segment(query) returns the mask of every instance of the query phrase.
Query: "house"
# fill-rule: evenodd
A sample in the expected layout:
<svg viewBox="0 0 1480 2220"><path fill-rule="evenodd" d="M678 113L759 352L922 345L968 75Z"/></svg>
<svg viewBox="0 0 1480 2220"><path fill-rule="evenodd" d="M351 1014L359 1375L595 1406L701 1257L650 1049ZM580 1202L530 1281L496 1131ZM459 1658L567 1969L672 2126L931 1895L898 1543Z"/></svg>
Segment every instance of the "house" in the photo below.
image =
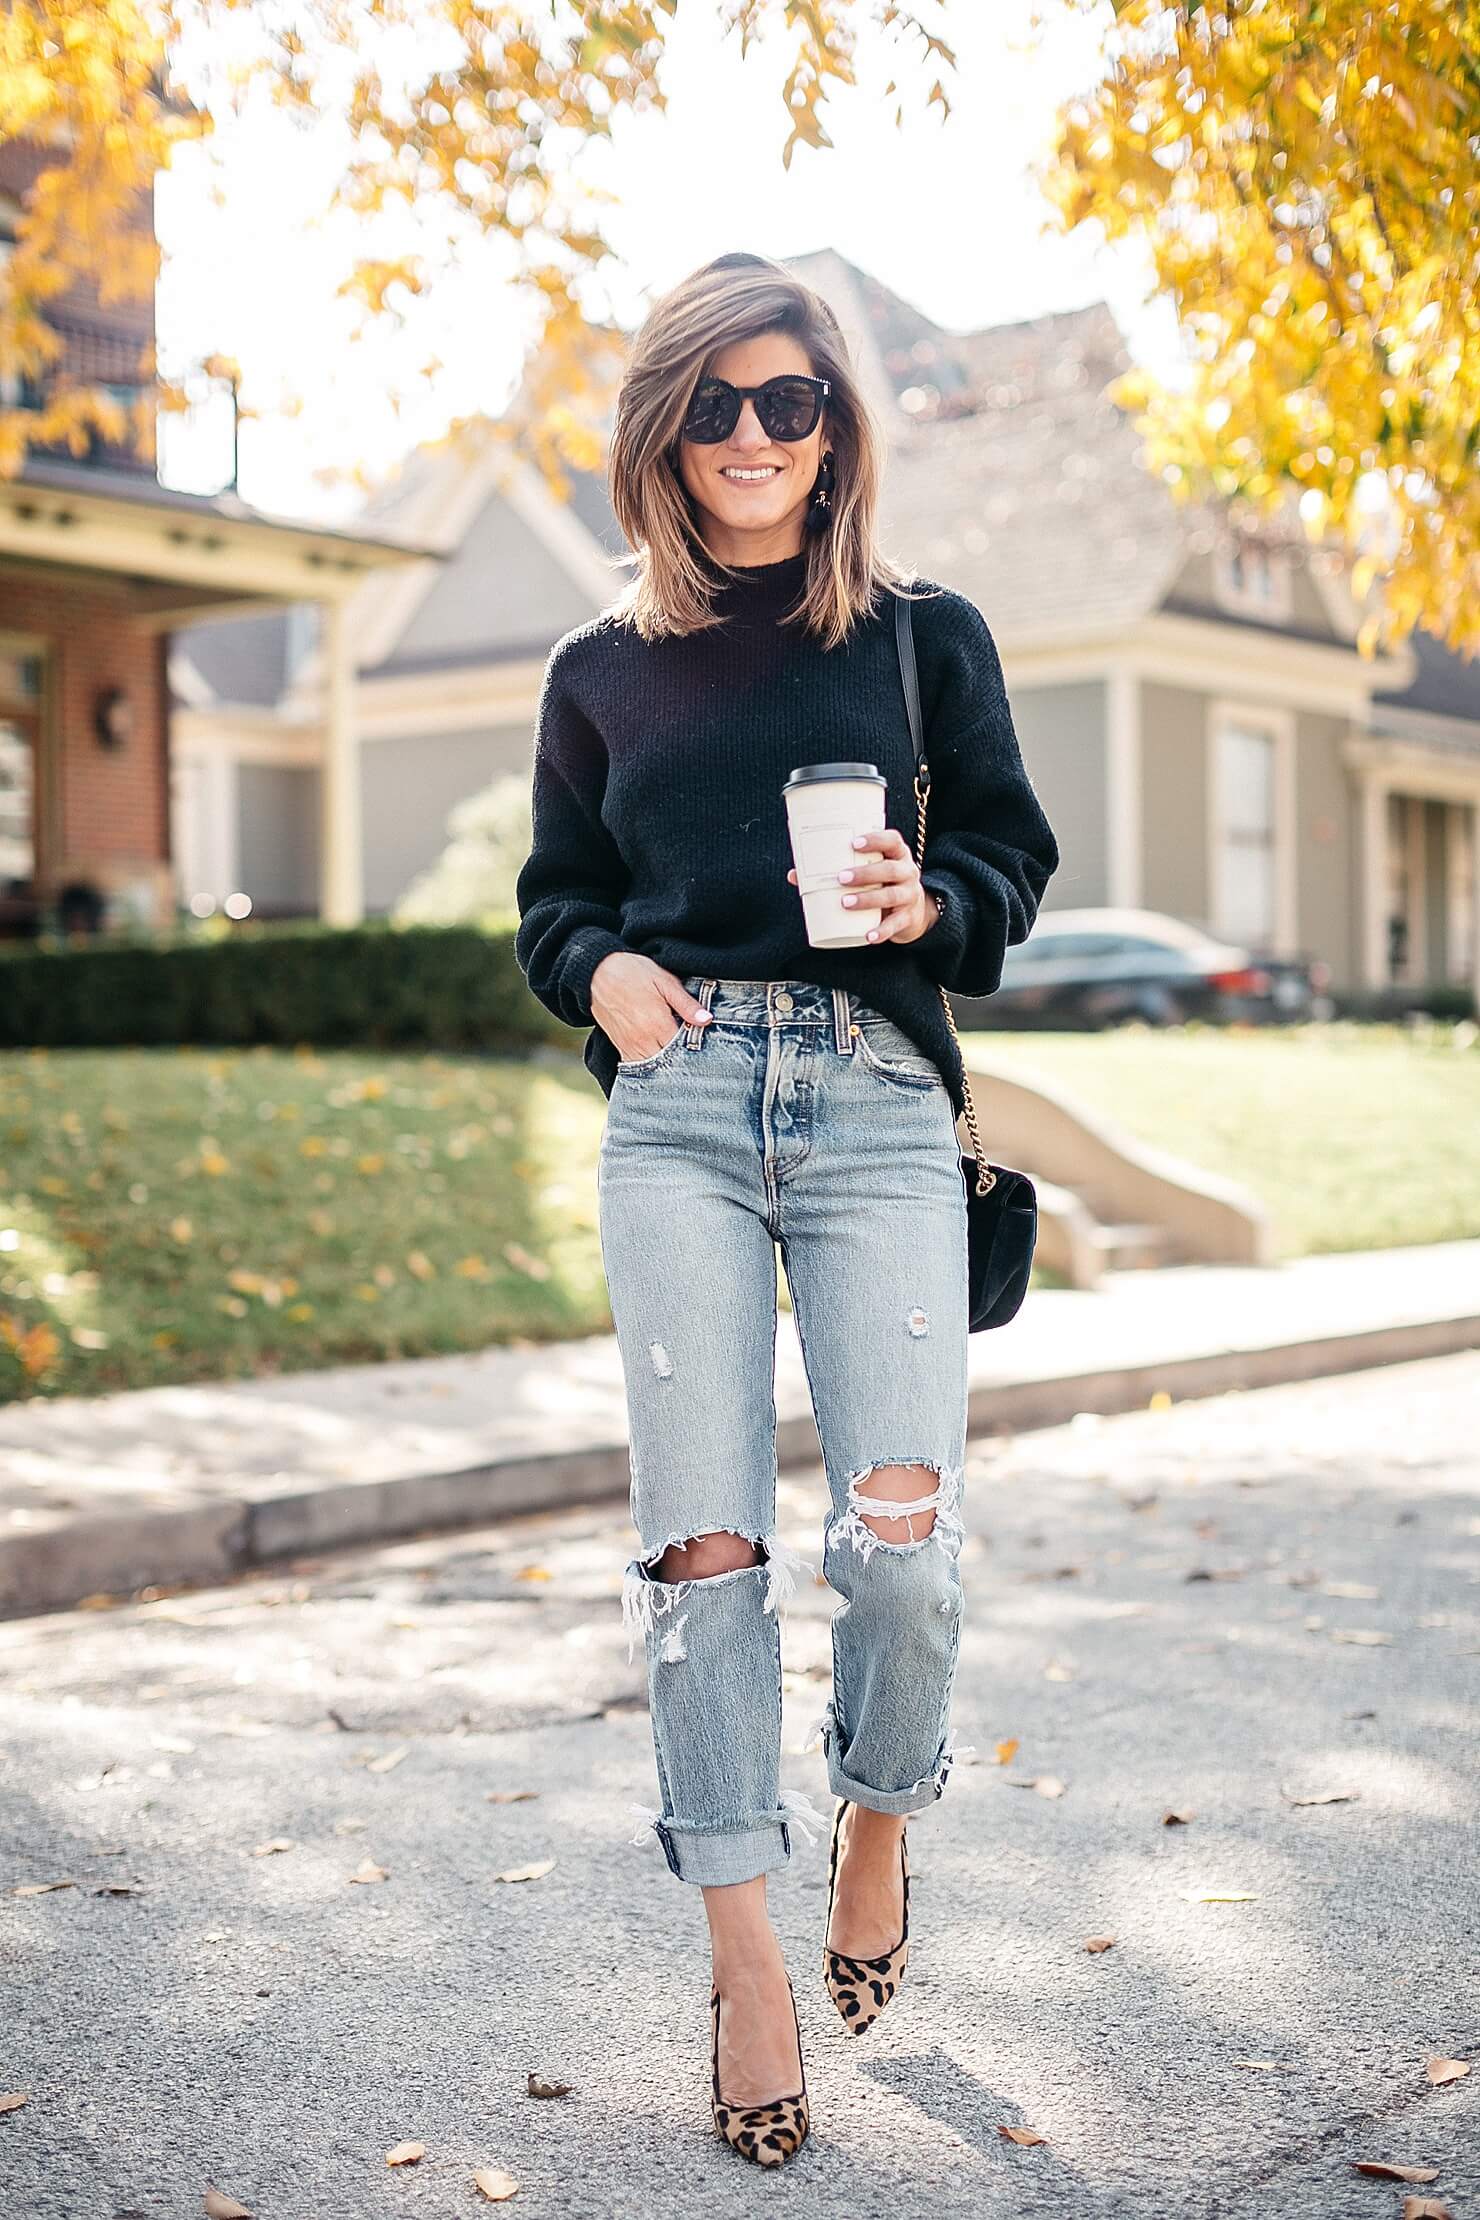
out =
<svg viewBox="0 0 1480 2220"><path fill-rule="evenodd" d="M229 491L207 498L169 489L130 445L93 436L84 455L33 443L18 475L0 479L0 935L28 936L46 927L163 926L175 919L177 878L198 878L197 860L173 853L172 823L180 817L196 839L213 840L209 789L177 796L172 780L168 663L171 636L206 618L260 620L274 611L291 627L317 611L329 684L317 716L318 744L333 805L307 835L327 905L345 915L359 910L358 841L353 829L352 686L342 611L370 576L403 566L409 551L397 538L268 519ZM150 404L153 304L105 304L75 285L46 311L63 349L41 380L0 373L0 414L37 411L57 385L106 385L123 405ZM47 160L44 152L12 139L0 145L0 283L26 200Z"/></svg>
<svg viewBox="0 0 1480 2220"><path fill-rule="evenodd" d="M890 442L881 531L890 554L966 593L986 612L1001 650L1026 759L1063 851L1047 906L1139 905L1169 912L1260 948L1323 958L1338 989L1474 984L1479 936L1480 672L1429 638L1372 660L1357 652L1358 619L1340 555L1274 523L1240 531L1219 510L1182 505L1144 466L1133 424L1104 394L1128 360L1112 315L1103 305L968 334L948 334L839 255L791 258L836 309ZM501 772L527 773L532 719L549 646L620 590L625 550L598 474L573 472L570 505L555 502L532 472L473 443L419 454L364 518L432 546L443 557L370 584L347 613L357 680L364 898L384 911L440 850L450 807ZM178 645L178 747L213 795L217 838L206 894L242 886L259 910L311 911L319 897L310 827L317 814L319 666L311 629L281 610L254 627L200 624Z"/></svg>

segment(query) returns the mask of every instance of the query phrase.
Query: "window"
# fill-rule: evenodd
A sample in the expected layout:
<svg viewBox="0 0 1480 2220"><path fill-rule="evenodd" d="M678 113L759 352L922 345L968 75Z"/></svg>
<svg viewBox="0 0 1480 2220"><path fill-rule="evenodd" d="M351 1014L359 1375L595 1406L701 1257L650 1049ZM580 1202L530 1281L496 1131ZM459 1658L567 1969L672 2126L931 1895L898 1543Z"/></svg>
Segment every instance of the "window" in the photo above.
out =
<svg viewBox="0 0 1480 2220"><path fill-rule="evenodd" d="M1292 613L1290 558L1253 538L1226 537L1219 542L1214 557L1214 592L1220 605L1231 613L1261 618L1272 623L1287 622Z"/></svg>
<svg viewBox="0 0 1480 2220"><path fill-rule="evenodd" d="M1275 735L1269 728L1228 717L1215 727L1213 752L1214 912L1218 931L1232 939L1267 947L1276 931L1275 828Z"/></svg>

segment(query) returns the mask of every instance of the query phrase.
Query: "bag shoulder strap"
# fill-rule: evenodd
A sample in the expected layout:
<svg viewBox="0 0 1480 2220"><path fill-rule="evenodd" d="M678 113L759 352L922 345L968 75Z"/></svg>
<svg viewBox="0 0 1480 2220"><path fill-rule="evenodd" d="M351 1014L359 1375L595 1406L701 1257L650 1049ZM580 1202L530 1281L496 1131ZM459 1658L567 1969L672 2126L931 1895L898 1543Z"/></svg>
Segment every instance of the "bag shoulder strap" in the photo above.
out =
<svg viewBox="0 0 1480 2220"><path fill-rule="evenodd" d="M930 780L924 740L910 602L906 596L895 593L896 644L915 758L914 790L917 806L916 862L922 869L925 855L926 811ZM972 1145L977 1193L986 1194L996 1182L996 1175L987 1162L977 1126L972 1083L962 1058L965 1118ZM936 987L953 1038L960 1052L959 1037L949 997L943 986Z"/></svg>
<svg viewBox="0 0 1480 2220"><path fill-rule="evenodd" d="M928 767L926 763L910 602L906 596L895 593L896 640L905 698L918 775L924 769L924 786L928 790Z"/></svg>

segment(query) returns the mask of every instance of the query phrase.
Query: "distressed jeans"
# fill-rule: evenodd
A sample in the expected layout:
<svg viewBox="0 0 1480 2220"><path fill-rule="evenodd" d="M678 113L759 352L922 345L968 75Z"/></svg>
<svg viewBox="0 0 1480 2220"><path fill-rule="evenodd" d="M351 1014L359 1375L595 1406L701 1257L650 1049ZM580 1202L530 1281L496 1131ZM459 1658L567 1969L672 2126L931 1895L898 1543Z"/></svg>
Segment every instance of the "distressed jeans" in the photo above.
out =
<svg viewBox="0 0 1480 2220"><path fill-rule="evenodd" d="M699 1885L742 1883L788 1862L792 1825L825 1824L801 1792L780 1787L782 1688L777 1615L806 1561L775 1534L777 1248L786 1273L830 1490L821 1568L842 1601L832 1616L832 1695L818 1728L834 1795L882 1812L909 1814L941 1796L950 1769L949 1712L961 1623L961 1500L966 1428L967 1284L965 1202L952 1101L939 1071L894 1023L840 988L693 975L684 984L711 1012L710 1024L683 1025L657 1055L619 1064L598 1159L600 1241L625 1379L631 1445L631 1507L641 1552L626 1569L622 1607L631 1645L644 1641L661 1808L645 1815L676 1876ZM664 1581L655 1570L668 1548L720 1531L754 1544L758 1561L715 1576ZM858 1490L878 1466L926 1467L915 1499L900 1503ZM914 1540L884 1541L867 1517L904 1523L929 1510L934 1522Z"/></svg>

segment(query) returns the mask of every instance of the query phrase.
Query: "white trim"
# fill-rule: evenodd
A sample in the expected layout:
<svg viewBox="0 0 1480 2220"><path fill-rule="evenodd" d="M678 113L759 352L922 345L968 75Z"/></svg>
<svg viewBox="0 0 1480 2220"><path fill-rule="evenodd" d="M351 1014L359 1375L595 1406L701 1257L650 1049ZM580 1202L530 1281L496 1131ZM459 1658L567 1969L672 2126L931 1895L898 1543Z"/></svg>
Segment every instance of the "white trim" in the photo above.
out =
<svg viewBox="0 0 1480 2220"><path fill-rule="evenodd" d="M1405 792L1394 797L1404 803L1408 886L1408 956L1406 986L1424 986L1429 980L1428 879L1426 796Z"/></svg>
<svg viewBox="0 0 1480 2220"><path fill-rule="evenodd" d="M1474 845L1480 835L1480 805L1468 810L1462 805L1450 802L1445 804L1445 928L1446 982L1475 985L1477 978L1477 944L1475 932L1480 916L1480 905L1476 899L1475 876L1480 873L1480 846ZM1467 903L1463 898L1461 859L1467 852L1472 876ZM1460 965L1461 948L1468 959L1467 965Z"/></svg>
<svg viewBox="0 0 1480 2220"><path fill-rule="evenodd" d="M1106 674L1104 735L1106 798L1105 827L1107 900L1112 907L1140 907L1143 897L1143 841L1144 803L1140 681L1132 670L1119 666Z"/></svg>
<svg viewBox="0 0 1480 2220"><path fill-rule="evenodd" d="M322 609L325 668L322 773L320 796L320 912L325 923L342 927L360 923L364 913L360 771L355 726L355 677L351 655L347 612L337 603L325 602Z"/></svg>
<svg viewBox="0 0 1480 2220"><path fill-rule="evenodd" d="M1266 732L1273 744L1271 779L1273 902L1271 954L1294 955L1298 944L1298 876L1296 868L1296 717L1292 710L1230 697L1214 697L1208 701L1204 735L1205 817L1205 863L1208 921L1213 932L1240 938L1225 926L1221 868L1221 829L1218 819L1217 753L1219 737L1227 726Z"/></svg>
<svg viewBox="0 0 1480 2220"><path fill-rule="evenodd" d="M1105 677L1114 667L1131 669L1143 680L1209 694L1231 694L1348 718L1365 727L1382 708L1372 697L1377 686L1399 689L1413 682L1413 656L1407 647L1367 661L1344 644L1301 641L1275 632L1231 626L1216 620L1160 612L1134 625L1095 640L1080 633L1074 640L1004 635L999 640L1010 691Z"/></svg>
<svg viewBox="0 0 1480 2220"><path fill-rule="evenodd" d="M1404 742L1385 734L1366 732L1349 734L1341 743L1342 758L1358 775L1370 776L1380 771L1390 784L1437 799L1463 801L1480 800L1480 756L1467 758L1427 749L1420 742Z"/></svg>
<svg viewBox="0 0 1480 2220"><path fill-rule="evenodd" d="M1360 962L1363 984L1370 989L1380 989L1387 980L1386 919L1387 798L1389 786L1377 767L1359 766L1359 819L1361 831L1361 867Z"/></svg>

